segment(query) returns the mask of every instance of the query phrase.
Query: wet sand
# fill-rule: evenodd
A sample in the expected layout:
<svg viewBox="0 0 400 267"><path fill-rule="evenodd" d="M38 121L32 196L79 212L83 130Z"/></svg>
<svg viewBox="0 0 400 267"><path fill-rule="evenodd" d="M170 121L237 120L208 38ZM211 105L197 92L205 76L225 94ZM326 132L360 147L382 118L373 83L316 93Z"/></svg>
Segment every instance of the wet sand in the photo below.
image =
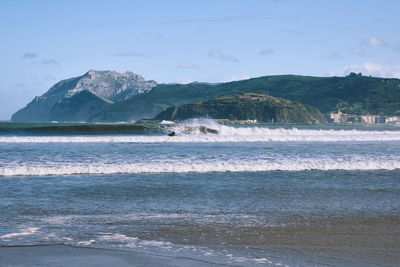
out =
<svg viewBox="0 0 400 267"><path fill-rule="evenodd" d="M397 266L400 262L400 218L396 216L384 216L372 218L333 218L322 220L310 220L306 222L299 220L297 225L278 227L233 227L203 228L198 225L187 226L175 233L169 229L155 232L153 238L167 238L183 245L195 242L199 246L212 244L217 248L222 249L226 247L240 251L246 251L258 255L257 251L263 251L265 257L271 260L270 264L263 262L262 266L275 266L277 262L289 266ZM123 266L255 266L259 264L221 261L203 256L200 260L187 257L180 257L132 251L82 247L60 244L52 245L20 246L0 246L0 266ZM225 244L220 243L222 235ZM190 236L190 241L186 239Z"/></svg>
<svg viewBox="0 0 400 267"><path fill-rule="evenodd" d="M60 245L44 245L22 246L4 246L0 247L0 266L4 267L9 266L17 267L18 266L55 266L59 267L82 266L106 266L125 267L138 266L142 267L153 266L178 266L192 266L196 267L211 266L227 266L225 265L220 265L209 262L180 257L169 257L129 251L80 247L58 244Z"/></svg>
<svg viewBox="0 0 400 267"><path fill-rule="evenodd" d="M229 246L235 247L239 250L249 250L258 255L257 251L264 251L277 262L281 260L291 266L399 266L400 260L400 216L383 216L379 217L357 217L310 219L306 220L298 218L292 225L265 227L238 227L232 226L228 227L220 226L216 228L212 226L186 225L174 233L167 228L150 237L156 239L161 238L185 245L189 245L194 242L198 245L214 244L220 247ZM178 236L190 242L178 241Z"/></svg>

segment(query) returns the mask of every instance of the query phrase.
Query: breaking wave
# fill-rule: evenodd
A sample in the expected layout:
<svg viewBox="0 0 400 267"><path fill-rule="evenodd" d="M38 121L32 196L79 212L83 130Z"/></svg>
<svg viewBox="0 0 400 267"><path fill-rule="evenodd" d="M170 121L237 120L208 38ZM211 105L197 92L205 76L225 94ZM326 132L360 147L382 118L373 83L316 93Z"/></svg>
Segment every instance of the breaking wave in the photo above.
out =
<svg viewBox="0 0 400 267"><path fill-rule="evenodd" d="M64 175L80 175L85 174L90 175L113 174L134 174L157 173L196 173L219 172L257 172L280 171L306 171L319 170L323 171L336 170L359 170L363 171L372 170L393 170L400 169L400 159L372 158L362 158L348 159L314 158L303 159L299 158L288 158L281 160L235 160L206 162L202 161L189 162L175 161L168 162L158 161L146 163L116 164L106 164L108 163L82 165L69 163L61 165L39 166L26 166L4 167L0 167L0 176L41 176Z"/></svg>
<svg viewBox="0 0 400 267"><path fill-rule="evenodd" d="M400 132L394 131L382 131L336 130L310 130L288 129L272 129L253 127L255 128L238 128L221 126L220 132L214 134L182 133L174 130L176 136L151 136L147 135L111 136L21 136L0 136L0 143L174 143L205 142L333 142L356 141L400 141Z"/></svg>
<svg viewBox="0 0 400 267"><path fill-rule="evenodd" d="M303 129L293 128L289 129L281 128L271 128L256 126L239 127L223 125L217 123L213 120L209 119L192 119L179 124L140 125L124 124L102 125L73 125L19 128L13 129L16 131L24 131L24 134L4 135L0 135L0 143L118 143L177 143L200 142L290 142L294 141L305 142L370 141L400 141L400 130L349 130Z"/></svg>

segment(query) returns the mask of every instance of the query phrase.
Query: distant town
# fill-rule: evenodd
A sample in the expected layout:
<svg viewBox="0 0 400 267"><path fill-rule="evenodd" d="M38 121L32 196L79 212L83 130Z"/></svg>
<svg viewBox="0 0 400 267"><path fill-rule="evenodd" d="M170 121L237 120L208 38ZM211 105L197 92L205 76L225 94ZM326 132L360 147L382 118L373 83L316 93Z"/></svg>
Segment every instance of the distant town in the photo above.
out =
<svg viewBox="0 0 400 267"><path fill-rule="evenodd" d="M400 116L394 116L372 115L359 115L342 113L339 109L336 113L336 111L330 112L329 117L331 121L332 122L338 124L343 124L347 125L360 124L372 125L376 124L381 125L387 125L400 126Z"/></svg>

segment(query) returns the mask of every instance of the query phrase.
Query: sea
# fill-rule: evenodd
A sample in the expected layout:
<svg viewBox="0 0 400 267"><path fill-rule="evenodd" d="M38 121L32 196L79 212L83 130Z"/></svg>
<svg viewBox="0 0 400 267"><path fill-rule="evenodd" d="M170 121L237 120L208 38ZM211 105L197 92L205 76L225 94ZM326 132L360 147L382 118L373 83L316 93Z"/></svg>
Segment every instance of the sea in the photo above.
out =
<svg viewBox="0 0 400 267"><path fill-rule="evenodd" d="M0 123L0 246L62 244L71 246L135 251L153 255L187 258L224 266L396 266L400 260L400 127L284 125L222 125L210 119L193 119L175 124L171 122L135 124L124 123L116 124L19 123L7 122Z"/></svg>

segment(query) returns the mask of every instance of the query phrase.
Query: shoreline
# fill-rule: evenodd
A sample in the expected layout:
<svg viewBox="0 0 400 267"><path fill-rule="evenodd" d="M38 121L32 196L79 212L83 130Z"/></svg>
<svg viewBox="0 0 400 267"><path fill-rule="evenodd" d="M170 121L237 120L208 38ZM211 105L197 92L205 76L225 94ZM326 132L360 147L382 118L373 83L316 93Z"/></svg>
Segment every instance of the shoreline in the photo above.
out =
<svg viewBox="0 0 400 267"><path fill-rule="evenodd" d="M256 250L260 249L269 251L267 257L256 259L252 262L231 261L221 258L198 258L182 255L165 255L149 252L109 248L91 247L86 247L64 244L37 244L35 245L5 245L0 246L0 262L2 267L43 266L57 266L61 267L78 266L109 266L128 267L133 266L148 267L152 266L179 267L189 266L198 267L239 266L352 266L397 266L399 256L395 249L389 251L383 248L379 249L375 248L342 248L326 246L296 246L285 244L278 245L274 244L262 247L256 245L245 248Z"/></svg>
<svg viewBox="0 0 400 267"><path fill-rule="evenodd" d="M129 267L130 266L167 266L192 266L196 267L211 266L234 266L236 265L219 264L202 260L185 257L171 256L166 256L135 251L122 250L103 248L89 247L85 247L63 244L38 244L34 245L20 245L0 246L0 260L1 266L12 266L14 267L21 266L109 266Z"/></svg>
<svg viewBox="0 0 400 267"><path fill-rule="evenodd" d="M399 216L391 216L363 217L359 218L350 216L344 218L298 221L294 226L274 227L241 227L232 232L231 227L207 228L202 228L198 225L187 226L179 232L168 232L172 225L166 224L164 229L154 232L156 240L167 240L178 246L210 247L217 252L216 254L188 253L149 250L145 251L126 248L83 246L62 243L21 245L0 245L0 260L1 266L115 266L207 266L259 266L259 264L270 266L280 265L285 266L396 266L400 259L399 248L397 244L400 239ZM244 261L229 260L229 257L240 259L243 250L255 257ZM224 235L225 245L219 241L218 235ZM222 253L228 247L231 254ZM186 236L191 236L191 240L185 240ZM138 239L147 240L142 236ZM257 253L263 251L262 255Z"/></svg>

